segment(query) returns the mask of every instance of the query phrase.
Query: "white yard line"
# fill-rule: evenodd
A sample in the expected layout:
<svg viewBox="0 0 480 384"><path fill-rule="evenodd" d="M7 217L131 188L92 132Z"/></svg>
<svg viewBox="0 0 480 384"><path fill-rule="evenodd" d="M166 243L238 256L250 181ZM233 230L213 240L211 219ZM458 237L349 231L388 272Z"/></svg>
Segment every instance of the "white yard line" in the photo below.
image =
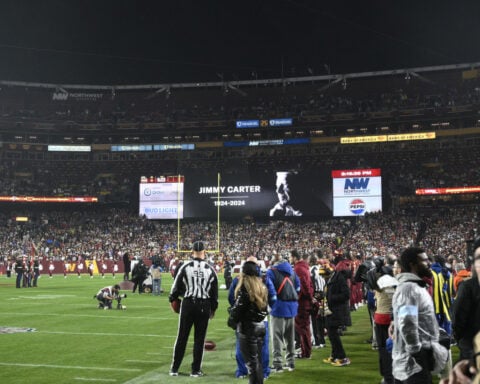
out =
<svg viewBox="0 0 480 384"><path fill-rule="evenodd" d="M104 318L109 317L114 318L117 320L123 320L121 319L130 320L134 319L145 320L160 320L158 321L167 320L172 320L172 318L152 317L143 317L121 316L111 316L107 315L113 313L124 314L124 311L111 310L107 311L102 310L98 310L98 313L101 313L102 315L75 314L41 313L17 312L0 312L0 316L19 316L23 317L28 316L32 316L36 317L41 316L66 317L72 317L79 318L77 317L96 318Z"/></svg>
<svg viewBox="0 0 480 384"><path fill-rule="evenodd" d="M90 366L90 367L81 366L63 365L36 364L26 363L16 363L0 362L0 366L14 366L23 367L42 368L65 369L70 369L100 371L116 371L133 372L137 372L142 370L135 368L130 369L128 368L122 368L94 367Z"/></svg>
<svg viewBox="0 0 480 384"><path fill-rule="evenodd" d="M116 336L114 337L120 336L143 337L149 337L168 338L172 338L172 339L176 338L176 335L169 335L149 334L145 334L123 333L102 333L80 332L73 332L69 331L65 332L59 331L39 331L35 333L48 334L57 334L74 335L97 336Z"/></svg>

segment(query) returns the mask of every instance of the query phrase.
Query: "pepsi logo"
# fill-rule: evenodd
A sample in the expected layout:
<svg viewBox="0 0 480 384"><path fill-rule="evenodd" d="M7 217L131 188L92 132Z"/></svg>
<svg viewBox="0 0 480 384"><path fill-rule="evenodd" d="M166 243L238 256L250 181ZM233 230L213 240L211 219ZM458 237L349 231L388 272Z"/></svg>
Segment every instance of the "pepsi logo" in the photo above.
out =
<svg viewBox="0 0 480 384"><path fill-rule="evenodd" d="M364 213L366 208L366 206L365 202L361 199L355 199L350 202L349 207L351 212L356 215L360 215Z"/></svg>

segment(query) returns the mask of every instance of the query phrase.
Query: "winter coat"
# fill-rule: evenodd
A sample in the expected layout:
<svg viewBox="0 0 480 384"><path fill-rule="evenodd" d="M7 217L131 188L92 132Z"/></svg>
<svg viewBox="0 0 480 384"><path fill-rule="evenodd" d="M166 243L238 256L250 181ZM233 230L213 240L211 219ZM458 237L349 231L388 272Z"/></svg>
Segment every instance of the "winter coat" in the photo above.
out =
<svg viewBox="0 0 480 384"><path fill-rule="evenodd" d="M294 270L300 281L300 291L298 297L299 305L302 309L306 311L310 311L312 307L313 291L313 285L311 279L310 269L308 263L304 260L300 260L294 265Z"/></svg>
<svg viewBox="0 0 480 384"><path fill-rule="evenodd" d="M457 294L458 294L460 284L464 281L470 279L471 277L471 272L465 269L458 271L455 277L454 278L454 289Z"/></svg>
<svg viewBox="0 0 480 384"><path fill-rule="evenodd" d="M250 300L250 298L245 286L241 286L234 304L231 309L230 316L233 321L238 324L237 327L238 332L247 335L261 336L256 334L259 330L265 332L265 327L262 322L268 314L267 307L263 308L258 308L256 304ZM261 322L262 324L257 324ZM266 287L264 287L265 291Z"/></svg>
<svg viewBox="0 0 480 384"><path fill-rule="evenodd" d="M453 327L454 335L457 340L464 339L468 339L473 340L474 336L480 331L480 285L477 277L473 277L461 283L453 307Z"/></svg>
<svg viewBox="0 0 480 384"><path fill-rule="evenodd" d="M327 287L326 296L328 307L331 310L332 314L326 317L326 322L329 327L337 327L347 325L349 314L349 310L350 290L344 273L340 271L336 271L329 279L327 283Z"/></svg>
<svg viewBox="0 0 480 384"><path fill-rule="evenodd" d="M445 365L448 355L448 351L438 343L439 337L439 328L432 299L425 287L424 281L416 275L411 273L402 273L396 276L399 283L392 300L394 324L394 341L392 355L393 362L392 367L393 376L398 380L404 381L415 374L422 371L422 367L417 363L413 355L417 353L422 349L432 350L435 362L434 373L438 373Z"/></svg>

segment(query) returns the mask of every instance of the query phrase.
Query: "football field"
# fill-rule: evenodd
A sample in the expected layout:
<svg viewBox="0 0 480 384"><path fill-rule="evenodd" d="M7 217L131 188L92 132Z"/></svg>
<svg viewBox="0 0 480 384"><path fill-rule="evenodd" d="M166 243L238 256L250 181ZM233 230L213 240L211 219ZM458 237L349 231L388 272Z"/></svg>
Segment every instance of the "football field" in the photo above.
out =
<svg viewBox="0 0 480 384"><path fill-rule="evenodd" d="M61 274L50 278L44 274L38 281L39 288L15 288L15 279L0 276L0 383L7 383L127 383L131 384L156 383L188 383L198 381L209 383L224 383L247 382L247 380L235 379L235 333L226 325L227 313L227 292L221 289L219 308L208 329L207 339L215 341L217 345L215 351L205 351L202 369L207 376L200 378L189 378L193 332L178 377L172 377L168 375L179 316L171 311L168 301L168 294L172 281L170 274L163 274L162 288L167 292L160 296L132 294L128 291L121 291L129 296L121 302L126 306L126 310L97 310L97 300L92 298L100 288L120 282L118 275L116 281L110 276L104 278L72 275L65 278ZM330 355L329 343L325 349L314 350L310 360L297 360L295 371L272 374L267 382L288 384L327 383L379 383L381 378L378 372L378 355L366 341L370 336L370 327L366 307L352 313L353 324L342 339L348 356L352 362L348 367L333 367L321 361ZM224 282L219 276L219 284Z"/></svg>

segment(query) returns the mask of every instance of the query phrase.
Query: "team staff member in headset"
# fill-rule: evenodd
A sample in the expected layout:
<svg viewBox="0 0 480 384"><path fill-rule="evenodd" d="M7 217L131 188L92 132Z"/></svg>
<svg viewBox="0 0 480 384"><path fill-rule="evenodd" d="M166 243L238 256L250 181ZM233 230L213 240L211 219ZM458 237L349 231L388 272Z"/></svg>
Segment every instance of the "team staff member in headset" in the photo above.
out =
<svg viewBox="0 0 480 384"><path fill-rule="evenodd" d="M169 371L170 376L178 376L179 369L183 359L188 339L192 326L195 328L194 333L193 360L191 367L191 377L199 377L204 376L201 367L203 356L205 340L209 319L213 318L215 312L218 306L218 280L215 270L205 261L205 252L204 243L200 241L196 241L193 245L193 260L184 263L180 268L177 273L169 296L169 300L174 310L178 305L179 298L183 297L179 312L180 314L178 332L174 348L173 360Z"/></svg>

